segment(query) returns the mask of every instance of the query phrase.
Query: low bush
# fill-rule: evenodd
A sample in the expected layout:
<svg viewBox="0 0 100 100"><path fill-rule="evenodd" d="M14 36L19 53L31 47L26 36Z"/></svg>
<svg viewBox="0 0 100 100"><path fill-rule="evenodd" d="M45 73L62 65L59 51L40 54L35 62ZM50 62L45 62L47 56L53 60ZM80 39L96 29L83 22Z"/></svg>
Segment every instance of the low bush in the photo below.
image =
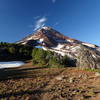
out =
<svg viewBox="0 0 100 100"><path fill-rule="evenodd" d="M34 48L32 53L33 65L35 65L47 67L63 67L70 66L74 66L74 64L72 60L68 57L67 56L61 57L63 56L59 55L56 53L49 51L44 51L43 49L39 48Z"/></svg>

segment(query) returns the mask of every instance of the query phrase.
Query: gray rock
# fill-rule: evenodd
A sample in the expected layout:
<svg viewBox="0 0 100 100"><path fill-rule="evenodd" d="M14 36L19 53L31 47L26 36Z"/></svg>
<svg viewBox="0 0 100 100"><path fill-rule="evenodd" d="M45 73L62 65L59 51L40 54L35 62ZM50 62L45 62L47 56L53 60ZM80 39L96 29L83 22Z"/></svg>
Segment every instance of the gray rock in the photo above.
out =
<svg viewBox="0 0 100 100"><path fill-rule="evenodd" d="M100 76L100 72L96 72L95 75L96 76Z"/></svg>

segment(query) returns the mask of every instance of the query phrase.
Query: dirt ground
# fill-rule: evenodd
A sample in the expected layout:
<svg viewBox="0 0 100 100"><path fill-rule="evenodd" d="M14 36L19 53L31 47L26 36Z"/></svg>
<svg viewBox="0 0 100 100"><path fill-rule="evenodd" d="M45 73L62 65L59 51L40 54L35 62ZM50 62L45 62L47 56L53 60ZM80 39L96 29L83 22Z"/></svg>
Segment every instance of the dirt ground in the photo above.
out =
<svg viewBox="0 0 100 100"><path fill-rule="evenodd" d="M69 67L63 68L50 68L36 67L32 66L32 63L28 63L18 68L8 69L4 69L0 70L0 100L100 100L100 74L97 72L88 71L84 70L81 70L77 68L72 67L68 68Z"/></svg>

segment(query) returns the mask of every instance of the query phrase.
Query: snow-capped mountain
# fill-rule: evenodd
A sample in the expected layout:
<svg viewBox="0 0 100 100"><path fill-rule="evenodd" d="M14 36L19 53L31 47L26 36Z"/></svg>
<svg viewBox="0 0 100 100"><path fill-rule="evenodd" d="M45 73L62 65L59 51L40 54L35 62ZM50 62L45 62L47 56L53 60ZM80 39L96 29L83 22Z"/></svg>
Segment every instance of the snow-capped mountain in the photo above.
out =
<svg viewBox="0 0 100 100"><path fill-rule="evenodd" d="M49 50L57 53L63 56L67 55L68 56L73 59L76 59L77 61L77 65L83 67L82 63L87 63L83 66L86 67L98 68L100 65L99 61L100 59L100 47L97 46L89 43L84 42L70 38L63 35L59 32L55 30L50 27L42 27L42 28L38 30L34 33L17 42L18 43L25 45L34 45L34 41L36 40L41 46L44 50ZM81 60L85 59L84 60L84 61Z"/></svg>

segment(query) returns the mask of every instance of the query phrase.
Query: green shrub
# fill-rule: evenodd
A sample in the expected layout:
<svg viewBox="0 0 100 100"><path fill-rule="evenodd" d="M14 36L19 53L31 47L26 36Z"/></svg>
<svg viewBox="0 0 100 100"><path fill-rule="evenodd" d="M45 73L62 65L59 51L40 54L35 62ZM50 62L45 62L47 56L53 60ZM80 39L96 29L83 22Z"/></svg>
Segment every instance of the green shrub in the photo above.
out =
<svg viewBox="0 0 100 100"><path fill-rule="evenodd" d="M59 67L72 66L72 64L71 66L72 60L70 60L70 58L66 56L63 57L59 55L56 53L49 51L44 51L44 50L40 48L36 48L34 49L33 49L32 53L33 65L43 66L50 67Z"/></svg>
<svg viewBox="0 0 100 100"><path fill-rule="evenodd" d="M14 47L9 47L9 53L14 54L16 53L16 51Z"/></svg>
<svg viewBox="0 0 100 100"><path fill-rule="evenodd" d="M45 53L47 52L41 49L36 48L32 50L34 51L32 53L33 61L34 64L38 64L45 65L46 63L46 56L47 54Z"/></svg>

